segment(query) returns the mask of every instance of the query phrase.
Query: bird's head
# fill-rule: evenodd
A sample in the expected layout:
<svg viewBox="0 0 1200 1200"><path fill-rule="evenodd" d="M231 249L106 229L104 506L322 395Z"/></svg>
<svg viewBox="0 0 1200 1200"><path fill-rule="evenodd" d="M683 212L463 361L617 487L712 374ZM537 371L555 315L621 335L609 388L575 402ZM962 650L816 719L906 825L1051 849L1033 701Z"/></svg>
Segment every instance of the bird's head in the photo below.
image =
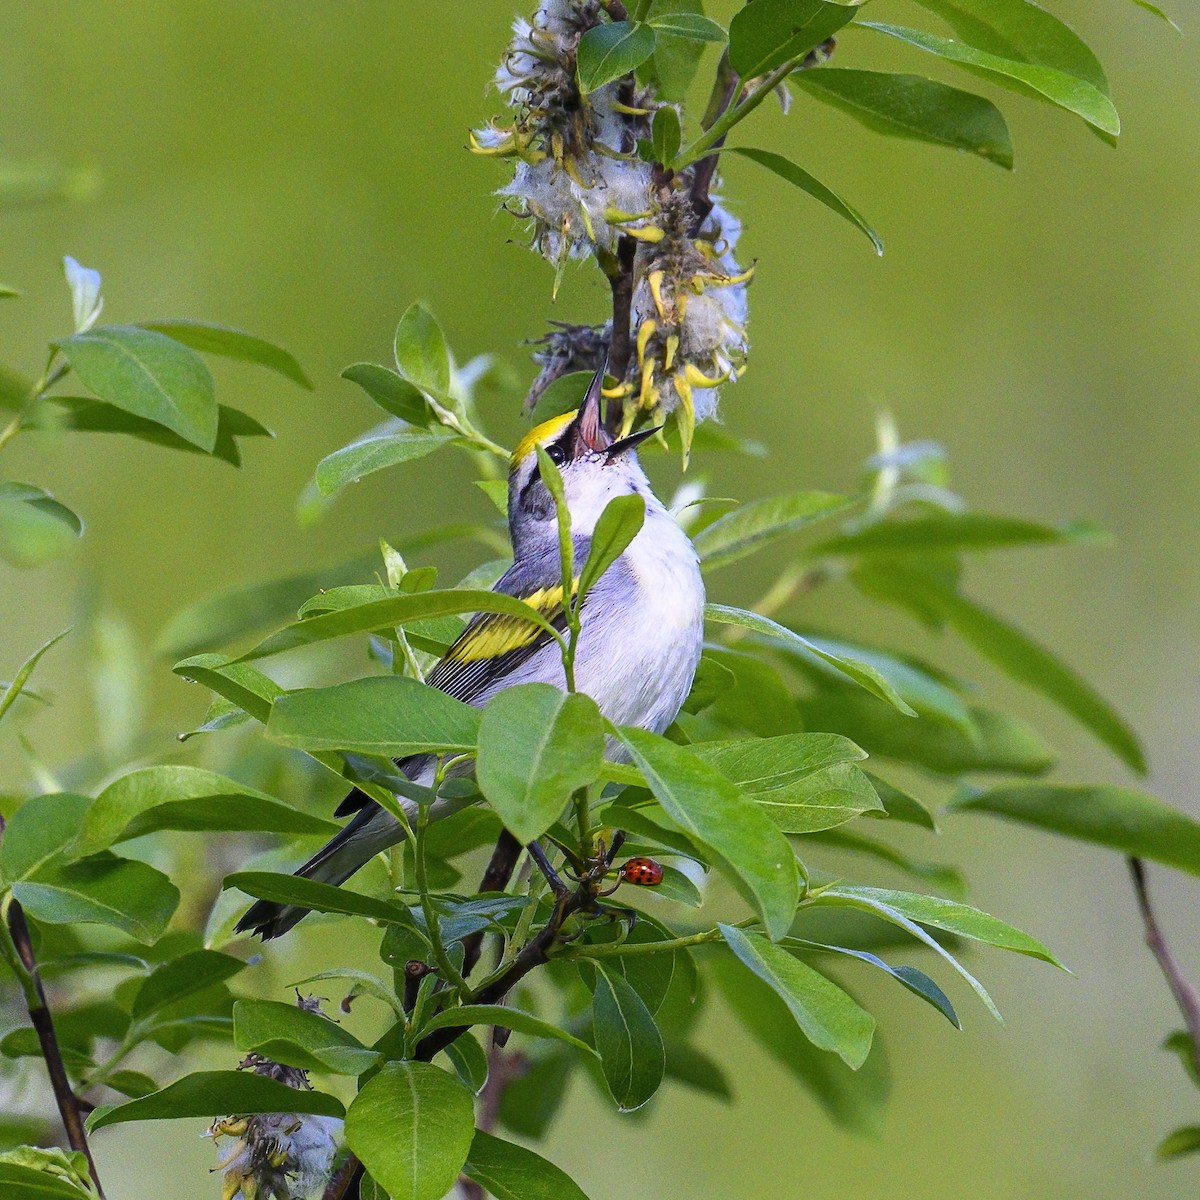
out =
<svg viewBox="0 0 1200 1200"><path fill-rule="evenodd" d="M650 486L638 462L633 448L658 430L651 427L614 442L604 427L601 409L601 390L604 372L603 366L592 379L580 408L536 426L519 442L510 463L508 500L509 522L515 550L520 554L520 545L557 537L555 503L540 474L537 449L540 445L562 475L565 497L575 535L590 536L598 519L611 498L633 492L650 495Z"/></svg>

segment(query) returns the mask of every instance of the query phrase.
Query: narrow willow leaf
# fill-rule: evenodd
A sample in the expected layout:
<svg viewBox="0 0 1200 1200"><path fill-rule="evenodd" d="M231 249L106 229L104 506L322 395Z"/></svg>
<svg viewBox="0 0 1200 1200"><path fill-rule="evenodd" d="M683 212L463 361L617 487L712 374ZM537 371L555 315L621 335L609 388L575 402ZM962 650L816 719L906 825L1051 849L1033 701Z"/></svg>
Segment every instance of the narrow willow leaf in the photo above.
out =
<svg viewBox="0 0 1200 1200"><path fill-rule="evenodd" d="M606 1085L621 1112L634 1111L646 1103L659 1088L665 1072L665 1049L660 1031L644 1002L622 976L597 969L592 1009L594 1037Z"/></svg>
<svg viewBox="0 0 1200 1200"><path fill-rule="evenodd" d="M954 40L908 28L873 22L860 22L864 27L874 29L949 61L981 71L998 82L1022 91L1032 91L1056 106L1076 114L1100 131L1115 137L1120 131L1120 121L1116 109L1105 93L1092 84L1054 68L1017 61L981 50Z"/></svg>
<svg viewBox="0 0 1200 1200"><path fill-rule="evenodd" d="M875 1020L838 986L782 948L753 932L749 933L721 923L720 928L727 944L743 963L778 994L805 1035L820 1049L836 1053L851 1069L858 1069L866 1059L870 1049L875 1027Z"/></svg>
<svg viewBox="0 0 1200 1200"><path fill-rule="evenodd" d="M453 1189L471 1148L474 1135L473 1096L459 1081L439 1068L423 1062L391 1062L365 1084L351 1104L346 1117L345 1133L350 1148L393 1200L439 1200Z"/></svg>
<svg viewBox="0 0 1200 1200"><path fill-rule="evenodd" d="M407 924L410 920L407 909L399 905L299 876L268 872L238 872L226 876L222 885L223 889L236 888L255 898L290 905L297 905L316 911L364 916L387 923Z"/></svg>
<svg viewBox="0 0 1200 1200"><path fill-rule="evenodd" d="M984 98L917 75L836 68L824 68L794 73L789 83L842 110L874 132L967 151L1012 170L1013 152L1008 128L999 108Z"/></svg>
<svg viewBox="0 0 1200 1200"><path fill-rule="evenodd" d="M657 799L676 824L719 859L739 889L755 907L772 937L783 937L793 920L800 893L795 857L785 838L762 811L725 776L686 749L645 730L622 728L617 732Z"/></svg>
<svg viewBox="0 0 1200 1200"><path fill-rule="evenodd" d="M1157 1156L1162 1159L1176 1158L1188 1154L1200 1152L1200 1126L1186 1126L1175 1130L1160 1142L1156 1150Z"/></svg>
<svg viewBox="0 0 1200 1200"><path fill-rule="evenodd" d="M414 303L405 313L398 325L394 339L394 351L397 368L401 376L412 385L439 398L444 398L448 392L450 383L450 359L443 332L432 314L421 303Z"/></svg>
<svg viewBox="0 0 1200 1200"><path fill-rule="evenodd" d="M433 591L401 596L311 618L293 624L266 639L238 660L250 660L327 640L360 633L375 632L433 617L474 612L490 612L518 618L558 637L551 624L531 605L501 592L462 590Z"/></svg>
<svg viewBox="0 0 1200 1200"><path fill-rule="evenodd" d="M896 925L927 946L949 963L972 989L997 1022L1003 1023L1003 1018L987 990L967 969L918 923L898 910L869 896L844 894L837 892L831 895L828 891L820 894L815 903L821 905L844 905L874 914Z"/></svg>
<svg viewBox="0 0 1200 1200"><path fill-rule="evenodd" d="M919 4L944 20L962 40L977 48L1002 57L1050 67L1085 81L1107 96L1108 83L1101 65L1092 51L1073 30L1045 9L1027 0L916 0Z"/></svg>
<svg viewBox="0 0 1200 1200"><path fill-rule="evenodd" d="M799 59L855 18L855 7L834 3L823 3L819 0L756 0L738 10L730 23L729 63L743 79L752 79L768 72L790 60Z"/></svg>
<svg viewBox="0 0 1200 1200"><path fill-rule="evenodd" d="M54 858L13 885L13 893L32 917L49 924L98 923L118 928L146 945L158 941L180 901L180 892L164 874L142 862L122 859L106 852L71 864Z"/></svg>
<svg viewBox="0 0 1200 1200"><path fill-rule="evenodd" d="M655 30L648 25L624 20L604 23L587 30L579 40L577 55L577 76L581 91L587 94L635 70L653 54L655 46Z"/></svg>
<svg viewBox="0 0 1200 1200"><path fill-rule="evenodd" d="M725 152L738 154L760 164L790 183L804 191L856 227L869 239L878 255L883 255L884 243L858 210L804 169L782 156L770 151L744 147L728 147Z"/></svg>
<svg viewBox="0 0 1200 1200"><path fill-rule="evenodd" d="M84 529L83 522L74 512L38 485L14 482L0 482L0 557L14 566L25 568L37 566L61 554Z"/></svg>
<svg viewBox="0 0 1200 1200"><path fill-rule="evenodd" d="M266 340L229 327L208 323L172 319L140 323L140 327L159 332L197 351L213 354L266 367L311 392L313 386L294 356L282 348Z"/></svg>
<svg viewBox="0 0 1200 1200"><path fill-rule="evenodd" d="M1145 774L1145 757L1137 735L1110 703L1091 685L1050 650L1007 621L948 586L936 582L927 574L897 566L876 568L861 577L861 584L871 596L910 607L915 604L938 616L982 654L1016 680L1037 691L1071 715L1136 772Z"/></svg>
<svg viewBox="0 0 1200 1200"><path fill-rule="evenodd" d="M342 371L341 377L355 383L377 404L387 412L411 424L421 426L427 425L431 419L431 414L427 401L419 389L395 371L377 364L362 362L350 365Z"/></svg>
<svg viewBox="0 0 1200 1200"><path fill-rule="evenodd" d="M1083 841L1094 843L1200 875L1200 822L1149 794L1122 787L1014 784L964 796L951 802L950 810L984 812Z"/></svg>
<svg viewBox="0 0 1200 1200"><path fill-rule="evenodd" d="M816 1099L833 1122L855 1133L877 1135L881 1132L891 1084L890 1071L881 1036L876 1036L866 1062L856 1072L835 1054L820 1050L803 1034L781 998L769 986L752 975L731 955L722 955L710 964L707 971L716 979L726 1005L781 1068L791 1074ZM780 1097L781 1105L787 1105L787 1097Z"/></svg>
<svg viewBox="0 0 1200 1200"><path fill-rule="evenodd" d="M205 654L183 660L173 667L173 671L184 678L202 684L264 725L269 718L271 703L284 692L278 684L249 664L235 662L223 655Z"/></svg>
<svg viewBox="0 0 1200 1200"><path fill-rule="evenodd" d="M909 990L926 1002L957 1028L961 1030L961 1023L949 999L938 985L924 972L909 966L894 967L868 951L793 938L789 938L785 945L803 950L808 949L837 953L858 959L884 970Z"/></svg>
<svg viewBox="0 0 1200 1200"><path fill-rule="evenodd" d="M455 1006L443 1010L432 1017L421 1028L422 1036L435 1030L462 1026L483 1025L498 1027L540 1038L558 1039L590 1055L594 1054L593 1048L566 1031L529 1013L503 1005L468 1004Z"/></svg>
<svg viewBox="0 0 1200 1200"><path fill-rule="evenodd" d="M899 695L891 684L874 668L853 658L824 651L791 630L768 618L755 613L722 605L708 604L705 608L705 620L747 628L780 643L786 648L813 655L836 668L877 697L885 701L906 716L915 717L916 713Z"/></svg>
<svg viewBox="0 0 1200 1200"><path fill-rule="evenodd" d="M1039 959L1061 968L1062 964L1043 944L1024 932L988 914L964 904L935 897L884 889L839 885L826 893L840 898L851 897L887 907L915 921L970 939Z"/></svg>
<svg viewBox="0 0 1200 1200"><path fill-rule="evenodd" d="M1182 28L1163 9L1147 0L1132 0L1132 2L1160 19L1169 25L1178 33L1182 34Z"/></svg>
<svg viewBox="0 0 1200 1200"><path fill-rule="evenodd" d="M683 12L650 11L646 19L646 24L650 25L657 34L664 34L695 41L716 43L723 42L726 37L725 31L719 23L699 13Z"/></svg>
<svg viewBox="0 0 1200 1200"><path fill-rule="evenodd" d="M512 834L524 845L542 835L561 815L573 791L596 781L601 771L605 744L603 719L593 699L578 693L568 694L549 684L528 682L504 689L489 702L479 723L476 775L481 790Z"/></svg>
<svg viewBox="0 0 1200 1200"><path fill-rule="evenodd" d="M693 539L705 569L715 569L733 562L767 545L781 537L799 530L844 510L855 502L854 498L816 491L801 491L750 502L719 518L699 532Z"/></svg>
<svg viewBox="0 0 1200 1200"><path fill-rule="evenodd" d="M134 995L130 1013L136 1021L143 1021L160 1010L205 988L230 978L247 966L244 962L229 955L205 949L185 953L180 957L159 965L141 984Z"/></svg>
<svg viewBox="0 0 1200 1200"><path fill-rule="evenodd" d="M283 745L308 751L346 750L399 757L422 753L473 753L480 730L479 711L439 690L411 678L396 676L367 677L331 687L285 693L275 700L267 725L267 737Z"/></svg>
<svg viewBox="0 0 1200 1200"><path fill-rule="evenodd" d="M587 558L580 573L577 591L577 603L581 603L597 582L630 545L642 528L645 518L645 500L640 494L617 496L607 504L597 521L591 539Z"/></svg>
<svg viewBox="0 0 1200 1200"><path fill-rule="evenodd" d="M1032 776L1042 775L1055 762L1053 753L1030 725L995 711L972 705L968 706L975 734L969 738L954 727L926 722L914 723L846 688L836 692L822 692L797 704L801 718L808 727L822 728L843 734L864 747L873 756L913 763L948 776L977 771Z"/></svg>
<svg viewBox="0 0 1200 1200"><path fill-rule="evenodd" d="M784 833L802 833L831 828L870 810L882 810L880 799L863 773L851 765L866 757L865 752L847 739L834 734L791 734L768 738L756 738L736 741L697 743L692 750L734 782L744 794L755 801Z"/></svg>
<svg viewBox="0 0 1200 1200"><path fill-rule="evenodd" d="M462 1169L464 1175L476 1182L497 1200L587 1200L586 1195L572 1179L559 1168L531 1150L495 1137L482 1131L476 1131L467 1160Z"/></svg>
<svg viewBox="0 0 1200 1200"><path fill-rule="evenodd" d="M172 765L146 768L122 777L104 789L89 810L71 854L81 858L121 842L160 830L217 831L241 830L286 833L331 833L337 829L332 823L295 809L269 796L212 772L189 766Z"/></svg>
<svg viewBox="0 0 1200 1200"><path fill-rule="evenodd" d="M865 772L880 799L887 817L896 820L923 828L933 832L938 832L938 827L934 818L927 808L917 799L888 781L871 772Z"/></svg>
<svg viewBox="0 0 1200 1200"><path fill-rule="evenodd" d="M447 432L402 431L390 433L377 432L366 436L328 455L318 463L315 476L318 489L324 497L334 496L348 486L375 472L424 457L450 443L455 436Z"/></svg>
<svg viewBox="0 0 1200 1200"><path fill-rule="evenodd" d="M381 1057L339 1025L314 1012L305 1011L293 1004L258 1000L239 1000L233 1008L234 1044L241 1051L255 1051L275 1061L307 1070L326 1071L339 1074L359 1075L376 1065Z"/></svg>
<svg viewBox="0 0 1200 1200"><path fill-rule="evenodd" d="M310 1113L336 1117L342 1116L346 1110L335 1097L315 1091L290 1088L286 1084L252 1072L230 1071L206 1071L193 1073L153 1094L124 1104L97 1108L88 1119L89 1130L132 1121L208 1117L231 1113L246 1114L282 1112Z"/></svg>
<svg viewBox="0 0 1200 1200"><path fill-rule="evenodd" d="M1075 522L1062 526L1053 526L1017 518L967 512L963 513L942 513L910 519L878 522L855 532L842 535L814 545L806 552L813 559L829 556L903 555L911 553L925 555L946 551L979 551L1035 544L1061 544L1093 540L1098 537L1098 529L1086 522Z"/></svg>
<svg viewBox="0 0 1200 1200"><path fill-rule="evenodd" d="M164 334L133 326L101 326L56 343L81 381L104 401L165 426L209 453L216 444L218 413L212 376L197 353Z"/></svg>
<svg viewBox="0 0 1200 1200"><path fill-rule="evenodd" d="M24 689L42 656L72 631L68 628L50 638L40 646L22 663L11 681L0 696L0 721Z"/></svg>

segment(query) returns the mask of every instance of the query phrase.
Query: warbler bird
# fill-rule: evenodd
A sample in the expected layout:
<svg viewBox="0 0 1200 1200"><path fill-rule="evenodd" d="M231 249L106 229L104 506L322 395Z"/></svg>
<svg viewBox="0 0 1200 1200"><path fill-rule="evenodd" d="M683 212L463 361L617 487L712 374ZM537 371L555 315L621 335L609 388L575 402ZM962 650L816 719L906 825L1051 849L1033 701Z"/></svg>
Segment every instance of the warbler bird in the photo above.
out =
<svg viewBox="0 0 1200 1200"><path fill-rule="evenodd" d="M645 521L631 543L583 598L574 668L575 687L593 698L608 721L662 732L673 721L689 691L701 654L704 593L696 552L686 534L654 494L636 456L635 447L655 430L644 430L613 442L600 418L603 368L594 375L580 409L537 426L521 441L511 459L508 486L508 516L514 561L492 590L524 600L560 632L566 628L556 504L540 473L536 447L542 447L561 473L577 567L586 561L596 523L612 498L630 494L643 496ZM545 629L510 615L476 614L430 674L426 683L478 708L509 685L538 681L567 688L559 644ZM357 811L352 820L295 874L324 883L340 885L381 851L405 837L401 822L357 790L336 811L339 816ZM252 906L237 927L269 939L285 933L309 911L302 907L261 901ZM435 770L434 756L419 754L397 764L414 783L429 785ZM415 801L399 798L415 811Z"/></svg>

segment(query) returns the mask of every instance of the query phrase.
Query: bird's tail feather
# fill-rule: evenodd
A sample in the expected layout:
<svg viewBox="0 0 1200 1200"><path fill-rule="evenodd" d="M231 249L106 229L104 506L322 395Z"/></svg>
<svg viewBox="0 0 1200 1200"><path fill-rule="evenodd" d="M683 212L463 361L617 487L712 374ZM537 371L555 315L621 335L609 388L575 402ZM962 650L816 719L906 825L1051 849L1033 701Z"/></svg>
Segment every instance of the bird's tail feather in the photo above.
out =
<svg viewBox="0 0 1200 1200"><path fill-rule="evenodd" d="M334 886L342 884L373 858L381 848L396 841L395 833L389 829L390 836L381 839L373 827L383 818L398 831L400 825L373 805L368 809L364 809L310 859L293 873L297 876ZM258 935L265 941L281 936L292 928L312 910L300 906L259 899L235 926L235 932L251 932Z"/></svg>

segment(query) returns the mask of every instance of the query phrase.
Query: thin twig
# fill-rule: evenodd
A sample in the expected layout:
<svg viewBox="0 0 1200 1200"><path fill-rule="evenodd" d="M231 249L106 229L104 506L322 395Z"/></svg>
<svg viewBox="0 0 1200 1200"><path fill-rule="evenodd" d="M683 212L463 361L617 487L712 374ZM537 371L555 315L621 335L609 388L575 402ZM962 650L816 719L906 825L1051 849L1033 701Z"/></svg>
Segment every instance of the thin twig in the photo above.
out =
<svg viewBox="0 0 1200 1200"><path fill-rule="evenodd" d="M689 201L693 210L692 234L696 235L714 206L709 194L719 159L719 152L725 141L723 136L714 145L714 152L695 164L689 191ZM732 102L739 88L739 77L729 64L727 52L722 54L708 105L702 119L702 128L707 131L724 113Z"/></svg>
<svg viewBox="0 0 1200 1200"><path fill-rule="evenodd" d="M621 386L625 381L632 352L632 301L634 286L634 270L637 248L636 239L623 233L618 240L615 262L609 276L612 299L612 328L608 360L608 371ZM610 433L615 433L621 424L623 413L623 396L617 396L610 399L604 424Z"/></svg>
<svg viewBox="0 0 1200 1200"><path fill-rule="evenodd" d="M1146 943L1156 959L1183 1017L1186 1029L1192 1040L1192 1059L1196 1073L1200 1077L1200 996L1184 976L1166 941L1158 922L1149 896L1145 864L1140 858L1131 856L1127 859L1144 927Z"/></svg>
<svg viewBox="0 0 1200 1200"><path fill-rule="evenodd" d="M52 1090L71 1148L85 1156L92 1181L102 1200L103 1192L98 1173L88 1142L79 1100L75 1095L65 1067L33 948L29 930L20 903L14 898L9 901L6 920L7 931L23 972L22 978L30 1019L36 1033L49 1076Z"/></svg>

